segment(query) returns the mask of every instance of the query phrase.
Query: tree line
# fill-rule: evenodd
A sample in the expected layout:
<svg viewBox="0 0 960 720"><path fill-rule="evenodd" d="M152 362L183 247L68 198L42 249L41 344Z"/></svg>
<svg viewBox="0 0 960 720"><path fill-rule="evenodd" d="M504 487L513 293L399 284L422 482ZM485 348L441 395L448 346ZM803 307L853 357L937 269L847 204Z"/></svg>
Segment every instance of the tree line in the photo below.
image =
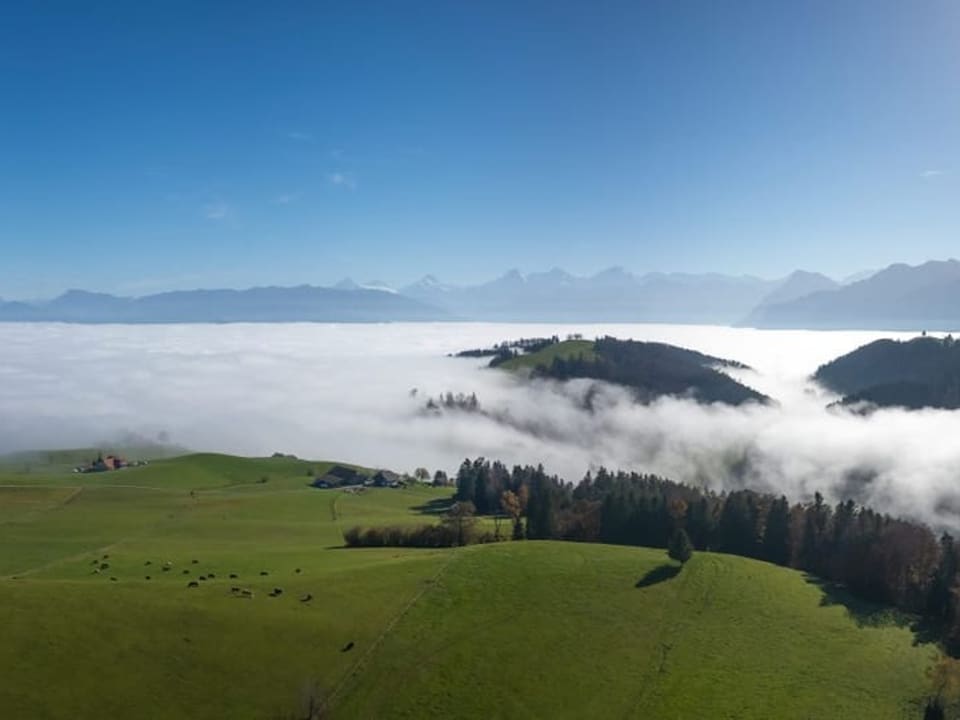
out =
<svg viewBox="0 0 960 720"><path fill-rule="evenodd" d="M479 458L462 462L456 476L456 502L472 504L478 514L497 516L510 521L512 539L554 539L666 548L679 530L685 532L695 550L723 552L766 561L804 571L842 585L857 596L923 616L939 627L946 646L955 653L960 647L960 546L947 532L938 537L927 525L883 514L848 500L831 505L817 492L811 502L791 504L786 497L746 490L718 493L652 475L598 470L575 484L546 473L542 466L516 466L509 468L499 462Z"/></svg>

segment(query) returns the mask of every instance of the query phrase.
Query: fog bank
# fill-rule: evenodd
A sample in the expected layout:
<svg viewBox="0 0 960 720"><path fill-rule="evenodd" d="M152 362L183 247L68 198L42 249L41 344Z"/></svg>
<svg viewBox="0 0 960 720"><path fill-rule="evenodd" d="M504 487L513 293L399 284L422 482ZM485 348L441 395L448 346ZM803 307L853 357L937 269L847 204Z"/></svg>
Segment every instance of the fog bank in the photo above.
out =
<svg viewBox="0 0 960 720"><path fill-rule="evenodd" d="M97 445L131 433L200 449L254 455L287 452L315 459L330 459L409 470L420 465L453 471L464 457L486 456L512 463L544 463L548 470L574 480L599 465L661 474L718 488L747 486L784 492L793 499L804 499L818 489L832 499L849 495L885 510L920 517L937 524L960 526L960 412L883 410L865 418L824 408L832 399L805 381L818 365L878 337L909 337L892 333L779 331L671 325L535 325L426 323L378 325L219 325L89 326L50 324L0 324L0 451ZM604 387L594 399L592 413L582 409L588 383L519 382L507 373L485 369L482 361L446 357L447 353L509 339L574 332L668 342L748 363L755 371L737 372L737 378L780 401L778 407L704 407L687 400L664 399L650 406L638 406L617 388ZM436 418L419 412L427 396L447 391L478 394L484 414L448 413Z"/></svg>

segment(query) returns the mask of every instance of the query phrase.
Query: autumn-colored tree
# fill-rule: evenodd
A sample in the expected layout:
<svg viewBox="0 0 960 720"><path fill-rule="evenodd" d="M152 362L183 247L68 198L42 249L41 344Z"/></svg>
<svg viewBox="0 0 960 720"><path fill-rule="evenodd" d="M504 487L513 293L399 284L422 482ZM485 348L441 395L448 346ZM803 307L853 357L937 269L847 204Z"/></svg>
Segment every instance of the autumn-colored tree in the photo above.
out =
<svg viewBox="0 0 960 720"><path fill-rule="evenodd" d="M509 490L505 490L501 495L500 502L500 506L503 512L511 519L513 526L513 532L512 536L514 540L522 539L523 533L521 518L523 510L520 498L517 494Z"/></svg>

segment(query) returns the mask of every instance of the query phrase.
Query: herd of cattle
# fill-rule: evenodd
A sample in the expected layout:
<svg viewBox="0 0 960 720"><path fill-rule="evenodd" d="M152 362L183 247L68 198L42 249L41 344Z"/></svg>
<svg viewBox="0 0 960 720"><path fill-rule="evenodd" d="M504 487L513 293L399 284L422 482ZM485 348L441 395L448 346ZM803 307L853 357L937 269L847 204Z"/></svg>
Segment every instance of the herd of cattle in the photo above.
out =
<svg viewBox="0 0 960 720"><path fill-rule="evenodd" d="M94 567L92 574L100 574L110 569L109 554L103 554L101 558L92 560ZM252 590L234 585L230 589L230 594L234 597L245 599L253 599L255 594ZM216 579L216 574L211 571L188 582L186 586L189 589L200 587L200 583ZM274 587L268 595L270 597L280 597L284 592L283 587ZM171 572L174 564L170 561L165 561L161 567L161 572ZM311 593L307 593L299 597L301 603L306 603L312 601L313 597ZM234 580L239 578L237 573L229 573L229 579ZM264 578L269 575L269 571L263 570L258 574ZM189 575L190 571L187 567L180 572L184 575ZM153 564L151 560L146 560L143 566L148 567ZM298 575L302 573L302 569L298 567L293 571ZM110 576L110 581L118 582L117 576ZM152 575L144 575L145 580L152 580ZM190 564L199 564L199 560L193 559Z"/></svg>

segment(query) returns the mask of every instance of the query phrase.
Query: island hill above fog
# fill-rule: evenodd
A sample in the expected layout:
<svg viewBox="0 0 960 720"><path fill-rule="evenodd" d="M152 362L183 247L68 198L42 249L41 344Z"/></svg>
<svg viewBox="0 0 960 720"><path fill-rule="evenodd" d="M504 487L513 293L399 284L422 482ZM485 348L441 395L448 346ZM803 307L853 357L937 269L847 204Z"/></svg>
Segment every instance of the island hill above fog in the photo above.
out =
<svg viewBox="0 0 960 720"><path fill-rule="evenodd" d="M720 403L736 406L751 402L770 403L770 398L737 381L717 368L750 369L742 363L659 342L646 342L605 337L592 341L575 336L562 341L557 337L503 343L487 350L470 350L459 353L461 357L492 356L490 367L528 374L532 377L549 378L561 381L583 378L602 381L630 388L638 402L647 403L665 396L686 397L705 404Z"/></svg>
<svg viewBox="0 0 960 720"><path fill-rule="evenodd" d="M873 342L820 367L813 376L821 385L843 396L840 403L849 406L865 404L880 407L960 409L960 345L951 335L941 339L923 336L907 341L884 339Z"/></svg>

